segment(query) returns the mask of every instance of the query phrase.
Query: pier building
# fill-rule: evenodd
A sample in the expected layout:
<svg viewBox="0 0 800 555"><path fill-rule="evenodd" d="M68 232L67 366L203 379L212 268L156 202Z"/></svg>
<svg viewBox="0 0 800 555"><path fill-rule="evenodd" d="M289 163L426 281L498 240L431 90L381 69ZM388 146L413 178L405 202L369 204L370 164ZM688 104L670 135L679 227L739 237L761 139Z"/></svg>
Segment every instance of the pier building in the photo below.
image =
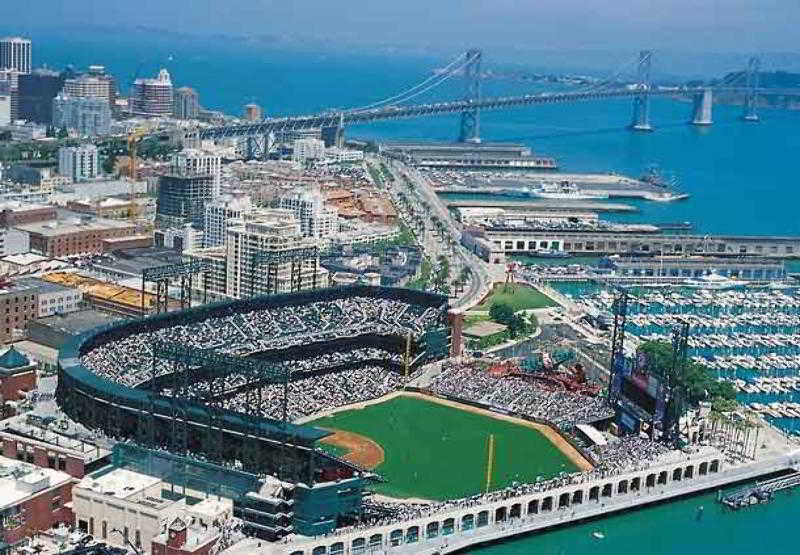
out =
<svg viewBox="0 0 800 555"><path fill-rule="evenodd" d="M754 256L764 258L791 258L800 256L800 237L778 236L734 236L663 233L657 228L650 232L635 231L579 230L566 228L543 230L530 227L511 227L503 225L467 228L462 235L462 244L473 252L491 263L504 264L506 255L513 254L528 254L543 250L556 250L578 255L603 255L660 254L665 255L708 254L720 257L731 257Z"/></svg>
<svg viewBox="0 0 800 555"><path fill-rule="evenodd" d="M607 258L600 262L600 267L609 271L613 271L616 276L627 277L699 277L713 272L722 276L744 280L780 280L786 277L785 264L780 260L758 257L740 257L730 258L711 256L667 256L639 257L619 257Z"/></svg>
<svg viewBox="0 0 800 555"><path fill-rule="evenodd" d="M552 170L557 169L556 160L550 157L535 156L529 147L520 144L502 143L419 143L406 142L381 145L381 150L391 156L402 158L417 166L436 168L477 168L500 169L543 169Z"/></svg>

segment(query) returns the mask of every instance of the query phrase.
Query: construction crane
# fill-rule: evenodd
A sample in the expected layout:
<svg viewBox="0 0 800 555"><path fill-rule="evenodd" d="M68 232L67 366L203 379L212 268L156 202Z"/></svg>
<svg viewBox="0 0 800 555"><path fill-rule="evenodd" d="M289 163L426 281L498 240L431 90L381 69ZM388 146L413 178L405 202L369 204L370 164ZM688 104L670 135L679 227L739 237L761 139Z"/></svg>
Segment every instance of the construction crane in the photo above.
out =
<svg viewBox="0 0 800 555"><path fill-rule="evenodd" d="M127 143L129 158L129 190L131 206L129 212L129 218L131 223L135 225L138 214L138 207L136 203L136 193L135 189L137 180L137 154L138 144L142 138L147 134L146 130L142 128L135 128L127 135Z"/></svg>

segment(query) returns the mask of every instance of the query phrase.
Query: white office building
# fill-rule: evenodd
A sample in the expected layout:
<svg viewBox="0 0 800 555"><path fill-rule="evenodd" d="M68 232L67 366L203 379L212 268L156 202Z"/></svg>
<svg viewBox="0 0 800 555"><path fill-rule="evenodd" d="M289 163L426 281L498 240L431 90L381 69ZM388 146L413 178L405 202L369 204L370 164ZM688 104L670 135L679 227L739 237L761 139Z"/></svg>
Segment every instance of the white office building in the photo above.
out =
<svg viewBox="0 0 800 555"><path fill-rule="evenodd" d="M151 553L152 540L164 532L171 522L178 517L187 522L199 521L208 523L226 521L232 514L232 501L221 497L205 498L202 492L185 488L180 489L181 494L163 495L167 491L173 490L170 484L157 477L122 468L115 468L110 471L100 471L85 477L73 487L73 507L77 528L112 546L128 548L133 544L140 553Z"/></svg>
<svg viewBox="0 0 800 555"><path fill-rule="evenodd" d="M15 283L37 288L37 296L38 302L37 313L37 317L41 318L58 314L67 314L75 312L81 309L82 295L82 291L56 283L49 282L38 278L15 279Z"/></svg>
<svg viewBox="0 0 800 555"><path fill-rule="evenodd" d="M320 239L329 237L339 231L338 213L334 209L326 205L326 198L322 195L318 186L301 189L281 196L279 200L279 208L290 210L299 222L304 236Z"/></svg>
<svg viewBox="0 0 800 555"><path fill-rule="evenodd" d="M325 157L325 145L322 140L315 138L302 138L300 139L296 139L293 144L293 159L295 162L304 163L308 161L319 160L323 160Z"/></svg>
<svg viewBox="0 0 800 555"><path fill-rule="evenodd" d="M0 40L0 68L16 69L19 73L27 74L31 73L32 67L32 42L28 39L17 37L5 37Z"/></svg>
<svg viewBox="0 0 800 555"><path fill-rule="evenodd" d="M302 236L299 223L290 211L278 209L265 209L254 213L241 220L230 221L225 246L200 249L187 253L191 257L209 262L212 268L208 277L208 296L214 299L237 298L276 292L287 292L317 287L326 287L328 283L328 272L319 265L318 257L311 252L297 257L294 261L281 261L254 260L256 255L263 256L267 253L280 254L302 248L313 249L318 243Z"/></svg>
<svg viewBox="0 0 800 555"><path fill-rule="evenodd" d="M6 126L10 125L11 121L11 94L5 94L0 92L0 126Z"/></svg>
<svg viewBox="0 0 800 555"><path fill-rule="evenodd" d="M185 176L190 176L209 175L213 177L213 182L212 197L216 197L220 195L221 172L221 156L217 153L199 149L189 148L173 154L172 165L173 169L178 175Z"/></svg>
<svg viewBox="0 0 800 555"><path fill-rule="evenodd" d="M96 146L91 144L88 144L75 147L61 147L59 150L59 163L58 170L60 175L71 178L73 182L95 179L99 175L98 162L98 150Z"/></svg>
<svg viewBox="0 0 800 555"><path fill-rule="evenodd" d="M340 148L340 147L333 146L326 149L326 160L336 163L356 163L364 160L364 155L363 151Z"/></svg>
<svg viewBox="0 0 800 555"><path fill-rule="evenodd" d="M85 97L73 97L62 93L53 99L53 126L59 129L65 128L82 137L89 137L109 135L111 130L111 109L107 98Z"/></svg>
<svg viewBox="0 0 800 555"><path fill-rule="evenodd" d="M295 290L312 288L316 280L316 287L321 287L323 280L327 285L327 271L320 267L318 257L310 257L295 263L295 269L299 274L300 283L295 283L296 277L292 275L292 262L285 262L272 265L264 264L253 265L253 255L258 252L274 252L285 251L301 247L316 247L315 242L303 237L299 223L290 212L283 210L262 211L256 218L238 223L229 227L226 241L227 275L227 297L238 298L252 294L262 294L272 292L288 292Z"/></svg>
<svg viewBox="0 0 800 555"><path fill-rule="evenodd" d="M230 221L239 220L256 210L249 195L240 191L235 191L230 194L223 195L207 203L205 207L204 247L224 246Z"/></svg>

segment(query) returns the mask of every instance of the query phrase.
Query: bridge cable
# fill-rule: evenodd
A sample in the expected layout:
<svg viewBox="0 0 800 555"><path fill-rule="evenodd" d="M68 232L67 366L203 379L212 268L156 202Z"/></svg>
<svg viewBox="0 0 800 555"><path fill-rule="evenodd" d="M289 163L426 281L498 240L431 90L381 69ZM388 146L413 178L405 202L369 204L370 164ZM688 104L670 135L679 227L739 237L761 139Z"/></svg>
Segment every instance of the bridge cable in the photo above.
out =
<svg viewBox="0 0 800 555"><path fill-rule="evenodd" d="M467 63L466 53L462 53L449 64L443 68L443 70L431 76L414 86L402 92L374 103L346 110L350 112L366 110L379 107L382 105L397 101L402 102L407 99L398 100L414 92L418 89L427 85L432 81L440 79L444 80L448 78L463 67ZM458 67L452 67L458 65Z"/></svg>

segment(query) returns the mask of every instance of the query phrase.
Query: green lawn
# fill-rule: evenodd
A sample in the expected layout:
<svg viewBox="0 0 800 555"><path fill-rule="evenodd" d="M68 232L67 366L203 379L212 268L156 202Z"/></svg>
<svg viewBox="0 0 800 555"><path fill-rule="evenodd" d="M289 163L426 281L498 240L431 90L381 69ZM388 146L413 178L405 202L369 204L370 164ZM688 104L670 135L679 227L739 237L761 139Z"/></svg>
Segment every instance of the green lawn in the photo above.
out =
<svg viewBox="0 0 800 555"><path fill-rule="evenodd" d="M377 492L396 497L418 497L440 500L471 495L482 491L485 486L488 436L495 434L495 458L491 489L504 487L513 481L534 481L537 476L550 477L562 471L572 472L577 468L542 434L531 428L415 398L399 397L359 410L348 411L317 420L311 424L355 432L367 436L382 445L386 459L376 470L389 481L375 486Z"/></svg>
<svg viewBox="0 0 800 555"><path fill-rule="evenodd" d="M496 284L491 294L479 305L475 307L475 310L489 310L492 304L499 301L508 303L512 308L514 312L527 309L534 309L551 307L558 305L554 301L547 296L532 287L515 284Z"/></svg>

